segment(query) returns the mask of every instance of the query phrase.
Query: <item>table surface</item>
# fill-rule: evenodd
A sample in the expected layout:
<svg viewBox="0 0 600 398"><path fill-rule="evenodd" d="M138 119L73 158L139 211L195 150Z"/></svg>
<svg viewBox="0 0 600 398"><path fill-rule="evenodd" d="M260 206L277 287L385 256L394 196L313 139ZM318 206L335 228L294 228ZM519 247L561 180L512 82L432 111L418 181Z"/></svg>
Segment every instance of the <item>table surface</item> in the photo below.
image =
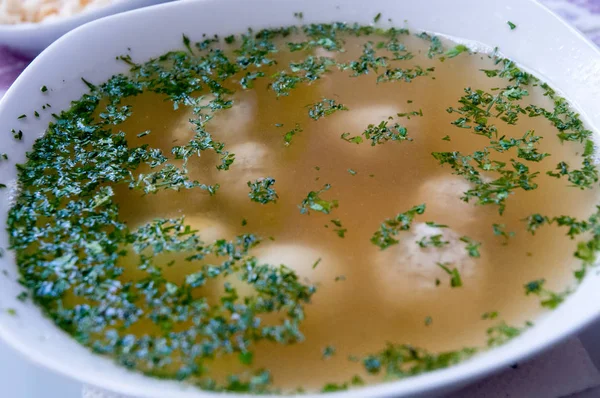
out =
<svg viewBox="0 0 600 398"><path fill-rule="evenodd" d="M12 398L40 398L44 397L81 398L82 384L31 364L11 348L0 342L0 385L2 389L1 397ZM575 25L593 40L600 45L600 0L540 0ZM595 364L600 370L600 319L581 332L579 336ZM0 65L0 94L16 77L27 62L21 59L15 59L11 65ZM8 57L13 56L0 48L0 64L6 63ZM585 396L591 398L600 396L600 392L596 391Z"/></svg>

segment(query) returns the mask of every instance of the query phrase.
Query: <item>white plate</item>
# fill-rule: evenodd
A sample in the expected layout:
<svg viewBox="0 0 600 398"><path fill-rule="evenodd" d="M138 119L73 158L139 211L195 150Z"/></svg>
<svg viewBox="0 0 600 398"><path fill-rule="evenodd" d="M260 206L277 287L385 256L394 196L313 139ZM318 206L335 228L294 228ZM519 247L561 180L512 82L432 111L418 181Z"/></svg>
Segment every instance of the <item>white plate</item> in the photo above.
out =
<svg viewBox="0 0 600 398"><path fill-rule="evenodd" d="M10 25L4 24L0 24L0 44L14 49L25 55L32 56L36 56L53 42L69 31L86 23L103 17L146 6L167 2L173 0L116 0L113 4L98 8L94 8L73 16L34 23L27 23Z"/></svg>
<svg viewBox="0 0 600 398"><path fill-rule="evenodd" d="M93 22L66 35L51 46L33 62L10 89L0 104L0 122L6 137L0 141L0 152L9 153L9 160L0 165L0 182L7 183L16 178L14 164L23 162L35 139L41 135L51 118L45 113L40 119L28 118L24 121L16 121L22 113L30 114L49 101L55 111L68 108L70 101L79 98L87 89L80 80L82 76L94 83L103 82L115 73L126 71L126 67L114 58L130 49L134 61L141 61L181 46L182 33L196 41L201 40L203 33L224 35L242 32L251 24L254 28L298 24L293 12L304 12L304 23L342 21L370 24L377 13L383 12L382 22L389 18L401 25L408 19L410 27L471 39L494 46L498 45L504 54L532 69L577 104L592 126L600 126L600 51L580 34L533 0L482 1L478 0L422 0L415 2L376 0L306 0L302 2L287 0L190 0L146 8ZM92 355L41 315L40 310L30 303L22 303L15 299L21 289L16 281L16 268L13 255L9 252L0 262L0 269L9 269L12 279L0 278L0 307L16 308L18 317L11 317L0 311L0 336L35 362L86 383L128 395L158 398L210 397L223 395L202 392L175 382L154 380L115 366L110 360ZM561 306L520 337L506 345L451 368L399 381L327 395L333 397L358 398L375 397L413 397L458 387L532 355L576 332L600 314L600 275L591 271L581 287ZM5 190L0 195L0 224L4 224L10 204ZM24 130L24 139L20 143L7 137L12 127ZM7 247L7 235L3 228L0 232L0 246ZM510 20L517 24L518 29L510 30L506 24ZM41 85L46 85L52 90L45 94L40 93Z"/></svg>

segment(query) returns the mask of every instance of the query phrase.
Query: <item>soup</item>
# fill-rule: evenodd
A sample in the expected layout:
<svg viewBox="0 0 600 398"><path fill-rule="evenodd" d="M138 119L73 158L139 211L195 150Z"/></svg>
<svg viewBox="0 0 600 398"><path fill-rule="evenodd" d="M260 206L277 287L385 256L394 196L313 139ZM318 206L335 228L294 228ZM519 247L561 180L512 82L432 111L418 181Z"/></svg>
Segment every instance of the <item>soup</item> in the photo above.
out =
<svg viewBox="0 0 600 398"><path fill-rule="evenodd" d="M20 168L20 191L9 217L12 244L22 276L31 296L58 325L96 353L114 358L119 364L157 377L184 380L205 389L249 392L334 391L444 368L518 336L542 313L559 305L583 278L599 246L597 173L592 135L566 101L544 83L495 52L487 55L431 34L337 23L266 30L193 43L184 35L183 49L137 65L127 54L121 58L132 66L129 75L118 75L98 86L84 80L91 91L58 116Z"/></svg>

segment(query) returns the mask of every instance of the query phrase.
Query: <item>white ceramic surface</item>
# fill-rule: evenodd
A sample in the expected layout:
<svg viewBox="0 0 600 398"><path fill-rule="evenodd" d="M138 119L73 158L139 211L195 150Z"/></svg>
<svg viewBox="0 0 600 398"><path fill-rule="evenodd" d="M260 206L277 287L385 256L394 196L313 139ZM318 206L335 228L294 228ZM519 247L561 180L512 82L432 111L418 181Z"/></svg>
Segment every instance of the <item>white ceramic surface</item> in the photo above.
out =
<svg viewBox="0 0 600 398"><path fill-rule="evenodd" d="M54 112L68 107L70 100L77 98L87 90L79 78L84 77L94 83L100 83L114 74L127 70L124 64L115 61L115 56L127 53L129 47L134 61L141 61L181 46L182 33L194 40L200 40L203 33L225 35L242 31L250 25L254 27L279 26L299 23L292 13L300 11L304 13L304 22L330 22L336 20L368 24L379 11L384 13L383 22L390 18L401 26L407 19L411 27L474 40L494 46L498 45L504 54L532 69L576 103L592 126L600 126L600 108L597 101L600 93L600 52L578 33L536 2L529 0L482 1L478 0L422 0L410 3L387 0L347 0L342 2L328 0L306 0L301 3L290 0L192 0L161 5L118 15L91 23L64 36L36 59L11 88L0 104L0 124L7 134L0 144L0 152L9 153L9 160L0 165L0 182L9 183L16 177L14 164L25 161L25 155L51 118L45 112L40 119L30 118L18 122L17 117L24 113L30 114L49 101ZM93 355L57 329L31 303L22 303L15 299L21 289L17 282L13 255L9 252L0 261L0 269L9 270L10 278L0 277L0 308L15 308L18 314L15 318L0 310L0 336L37 363L87 383L129 395L157 398L209 397L222 395L201 392L177 383L153 380L117 367L110 361ZM578 291L550 315L537 321L534 328L508 344L457 366L401 381L367 387L359 390L329 394L348 398L383 397L413 397L458 387L542 350L574 333L600 315L600 275L592 271ZM6 189L0 195L0 224L4 224L10 204ZM20 143L7 137L11 128L23 129L24 139ZM7 247L6 231L0 232L0 247ZM507 26L508 19L519 27L512 31ZM43 84L51 90L45 94L40 93Z"/></svg>
<svg viewBox="0 0 600 398"><path fill-rule="evenodd" d="M104 7L94 8L69 17L35 23L28 23L12 25L6 25L0 24L0 44L14 49L28 56L36 56L57 39L66 33L86 23L103 17L146 6L167 2L173 0L117 0L112 4Z"/></svg>

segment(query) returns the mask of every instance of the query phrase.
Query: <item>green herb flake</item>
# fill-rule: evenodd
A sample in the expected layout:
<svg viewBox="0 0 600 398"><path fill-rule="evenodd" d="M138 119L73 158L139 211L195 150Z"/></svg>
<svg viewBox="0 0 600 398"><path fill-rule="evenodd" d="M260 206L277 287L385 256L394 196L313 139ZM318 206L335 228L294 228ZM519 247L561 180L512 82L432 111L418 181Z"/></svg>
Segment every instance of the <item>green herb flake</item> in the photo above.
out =
<svg viewBox="0 0 600 398"><path fill-rule="evenodd" d="M384 349L377 353L366 356L362 361L365 369L370 375L376 375L384 372L384 376L386 380L400 379L440 369L444 369L459 363L473 356L477 351L477 349L468 347L454 351L450 351L437 353L431 353L426 350L409 345L403 344L395 344L389 343Z"/></svg>
<svg viewBox="0 0 600 398"><path fill-rule="evenodd" d="M465 52L469 53L469 48L464 45L460 44L448 50L445 55L449 58L453 58Z"/></svg>
<svg viewBox="0 0 600 398"><path fill-rule="evenodd" d="M300 206L299 206L301 214L310 214L310 210L320 212L326 214L330 214L332 210L338 207L339 205L337 200L331 200L329 201L322 198L321 195L325 193L332 188L330 184L326 184L318 191L312 191L308 193L306 198L302 202Z"/></svg>
<svg viewBox="0 0 600 398"><path fill-rule="evenodd" d="M487 312L482 315L482 319L485 320L492 320L496 319L499 315L500 314L496 311L491 311L493 312Z"/></svg>
<svg viewBox="0 0 600 398"><path fill-rule="evenodd" d="M412 138L408 137L406 128L397 123L393 123L392 125L388 125L388 121L383 121L376 125L370 124L362 134L366 140L371 140L371 146L382 144L388 141L412 141ZM359 144L364 140L359 136L353 137L349 137L350 133L343 133L341 138L349 142Z"/></svg>
<svg viewBox="0 0 600 398"><path fill-rule="evenodd" d="M44 93L48 91L48 90L47 86L43 85L40 89L41 92Z"/></svg>
<svg viewBox="0 0 600 398"><path fill-rule="evenodd" d="M506 225L502 224L492 224L493 234L497 236L501 236L505 239L505 243L506 242L515 235L515 232L507 232L505 231Z"/></svg>
<svg viewBox="0 0 600 398"><path fill-rule="evenodd" d="M356 375L354 376L353 376L351 380L351 384L354 386L361 386L365 385L365 382L360 376Z"/></svg>
<svg viewBox="0 0 600 398"><path fill-rule="evenodd" d="M380 229L373 234L371 241L373 244L384 250L398 243L398 240L394 238L402 231L409 230L414 219L418 215L422 215L425 211L426 207L425 204L420 204L403 213L400 213L393 218L387 219L380 225Z"/></svg>
<svg viewBox="0 0 600 398"><path fill-rule="evenodd" d="M373 22L375 23L379 22L380 18L381 20L382 14L380 13L378 13L374 18Z"/></svg>
<svg viewBox="0 0 600 398"><path fill-rule="evenodd" d="M462 280L459 272L457 268L450 268L451 263L437 263L437 265L449 275L451 279L450 280L450 286L453 288L460 287L464 284L462 284Z"/></svg>
<svg viewBox="0 0 600 398"><path fill-rule="evenodd" d="M299 133L303 131L299 124L295 124L297 125L291 130L287 132L284 136L284 144L285 146L289 146L291 143L294 136Z"/></svg>
<svg viewBox="0 0 600 398"><path fill-rule="evenodd" d="M251 365L253 361L253 358L254 356L252 352L247 351L245 352L241 352L238 356L240 363L244 364L245 365Z"/></svg>
<svg viewBox="0 0 600 398"><path fill-rule="evenodd" d="M441 248L449 244L451 242L443 240L443 235L441 234L435 234L437 235L426 236L416 242L419 247L424 248L432 247L435 248Z"/></svg>
<svg viewBox="0 0 600 398"><path fill-rule="evenodd" d="M340 220L338 219L333 219L329 221L337 228L334 228L333 230L340 238L344 238L347 231L347 229L342 227L342 224Z"/></svg>
<svg viewBox="0 0 600 398"><path fill-rule="evenodd" d="M345 111L350 110L342 104L338 104L335 100L331 99L324 99L319 102L308 106L309 108L308 114L313 120L317 120L323 117L329 116L337 111Z"/></svg>
<svg viewBox="0 0 600 398"><path fill-rule="evenodd" d="M466 236L463 236L459 239L466 244L466 249L469 256L475 258L479 258L480 256L479 247L481 246L481 242L478 242Z"/></svg>
<svg viewBox="0 0 600 398"><path fill-rule="evenodd" d="M183 35L183 43L184 45L188 50L192 55L193 53L193 51L190 45L191 42L189 38L185 35Z"/></svg>
<svg viewBox="0 0 600 398"><path fill-rule="evenodd" d="M510 21L507 21L507 23L511 30L514 30L517 26L517 25Z"/></svg>
<svg viewBox="0 0 600 398"><path fill-rule="evenodd" d="M357 173L358 172L352 169L348 169L347 171L353 176L355 176Z"/></svg>
<svg viewBox="0 0 600 398"><path fill-rule="evenodd" d="M447 135L443 137L442 140L447 141L451 141L451 139L449 135Z"/></svg>
<svg viewBox="0 0 600 398"><path fill-rule="evenodd" d="M544 308L554 309L558 307L565 299L568 295L572 293L571 289L568 289L563 292L557 293L549 290L544 287L546 281L543 279L538 279L530 282L524 285L526 296L535 295L539 297L541 301L540 303Z"/></svg>
<svg viewBox="0 0 600 398"><path fill-rule="evenodd" d="M350 143L359 144L361 144L363 141L362 137L358 136L350 137L351 134L349 133L342 133L340 137L342 139Z"/></svg>
<svg viewBox="0 0 600 398"><path fill-rule="evenodd" d="M318 258L312 266L312 269L316 269L318 265L319 265L322 260L322 258Z"/></svg>
<svg viewBox="0 0 600 398"><path fill-rule="evenodd" d="M437 55L443 54L444 50L441 41L438 36L433 36L425 32L420 33L416 36L422 39L428 41L431 43L427 54L429 58L433 58Z"/></svg>
<svg viewBox="0 0 600 398"><path fill-rule="evenodd" d="M325 393L343 391L348 390L349 387L347 383L340 384L334 383L327 383L321 390L321 392Z"/></svg>
<svg viewBox="0 0 600 398"><path fill-rule="evenodd" d="M425 326L430 326L432 324L433 320L431 316L426 316L424 322Z"/></svg>
<svg viewBox="0 0 600 398"><path fill-rule="evenodd" d="M275 189L271 187L275 184L275 180L271 177L267 177L263 178L260 178L253 182L249 181L247 183L248 187L250 187L250 192L248 195L252 201L262 204L266 204L271 202L276 203L279 197L275 190Z"/></svg>
<svg viewBox="0 0 600 398"><path fill-rule="evenodd" d="M328 345L322 351L322 357L323 359L327 359L331 357L336 353L336 349L334 346Z"/></svg>
<svg viewBox="0 0 600 398"><path fill-rule="evenodd" d="M434 228L449 228L449 226L444 224L440 224L432 221L427 221L426 224L427 225Z"/></svg>
<svg viewBox="0 0 600 398"><path fill-rule="evenodd" d="M488 347L496 347L502 345L515 338L521 335L524 330L531 324L529 323L526 324L526 327L522 328L511 326L506 323L507 322L502 321L498 325L488 328L486 332L488 336L488 340L487 343Z"/></svg>

